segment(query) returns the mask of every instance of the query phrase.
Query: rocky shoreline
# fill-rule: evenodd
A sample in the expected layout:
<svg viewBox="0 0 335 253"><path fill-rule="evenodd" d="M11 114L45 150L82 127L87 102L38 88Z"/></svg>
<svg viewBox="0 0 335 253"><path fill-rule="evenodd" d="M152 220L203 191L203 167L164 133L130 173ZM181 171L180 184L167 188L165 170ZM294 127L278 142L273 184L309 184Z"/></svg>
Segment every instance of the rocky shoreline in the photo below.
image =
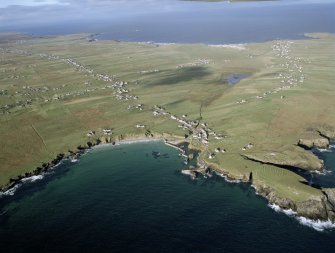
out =
<svg viewBox="0 0 335 253"><path fill-rule="evenodd" d="M86 144L77 146L76 151L68 150L68 154L60 153L53 159L50 162L44 163L40 166L36 167L32 172L27 172L16 177L9 179L9 183L4 186L0 187L0 192L5 192L13 189L16 185L20 184L23 180L34 176L38 176L49 171L63 161L69 159L77 159L88 150L96 146L107 144L115 145L124 141L129 140L121 136L118 141L114 141L106 138L102 140L102 138L98 138L95 140L88 141ZM128 139L132 141L147 140L155 140L155 138L150 138L146 136L142 137L141 135L141 139Z"/></svg>
<svg viewBox="0 0 335 253"><path fill-rule="evenodd" d="M295 202L290 199L281 197L277 195L276 191L269 186L264 184L254 183L251 171L249 175L244 175L240 177L234 175L217 166L216 164L208 164L205 160L200 160L198 155L197 166L192 166L192 164L188 170L183 170L182 173L189 175L194 179L200 175L210 175L211 172L214 172L225 178L229 182L240 182L250 184L255 190L257 194L267 199L270 205L275 205L284 210L292 210L297 216L307 218L316 221L330 221L335 224L335 188L322 189L323 195L318 198L311 199L301 202ZM31 172L25 173L10 179L9 183L0 189L0 192L5 192L10 190L27 178L40 175L47 172L56 166L64 160L69 159L76 159L88 150L96 146L103 144L107 144L116 145L128 140L121 137L118 141L107 140L103 141L99 138L94 141L89 141L84 145L78 145L75 151L69 151L69 154L60 153L54 159L47 163L44 163ZM141 136L141 139L138 138L129 140L135 142L143 140L149 141L152 140L164 140L165 145L178 149L187 160L187 162L193 159L193 153L189 153L188 147L189 143L184 140L170 141L162 137L158 138L145 136ZM317 145L311 147L319 147ZM327 148L329 145L328 141Z"/></svg>
<svg viewBox="0 0 335 253"><path fill-rule="evenodd" d="M178 149L182 155L186 156L188 149L188 144L186 149L184 149L183 143L187 143L184 140L172 141L166 139L163 135L156 137L153 135L149 136L143 135L138 136L133 136L129 137L121 136L117 136L114 141L110 136L106 137L100 137L89 141L85 144L78 145L75 151L69 150L68 154L60 153L53 159L50 162L44 163L40 166L36 167L32 172L28 172L9 179L9 183L4 186L0 187L0 193L6 192L12 189L17 185L21 183L25 179L35 176L41 175L49 171L63 161L68 159L73 160L77 159L88 150L96 146L109 145L115 145L125 143L133 143L143 141L147 141L162 140L167 145L174 148ZM187 154L187 161L189 161L189 158Z"/></svg>
<svg viewBox="0 0 335 253"><path fill-rule="evenodd" d="M314 198L301 202L295 202L288 198L279 197L274 189L267 185L254 182L252 176L252 172L248 175L236 176L213 164L209 164L202 160L198 160L198 168L190 170L196 172L193 175L189 173L188 174L194 177L200 173L203 175L211 171L217 172L229 182L240 182L250 184L255 190L257 194L267 199L269 205L275 205L282 209L284 212L289 210L295 213L296 217L303 217L316 222L331 222L335 227L335 188L326 188L321 190L322 194L319 198ZM327 139L327 141L322 141L323 145L313 144L310 149L315 148L328 148L330 143L331 139Z"/></svg>
<svg viewBox="0 0 335 253"><path fill-rule="evenodd" d="M229 182L236 183L240 182L249 184L255 189L255 193L263 197L268 201L269 205L276 205L284 211L289 210L293 211L298 217L304 217L309 219L313 221L330 221L335 225L335 188L330 188L322 190L323 195L316 199L311 199L306 201L300 202L295 202L288 198L284 198L277 195L276 191L269 186L262 184L254 183L252 179L252 173L250 173L249 177L244 176L242 177L236 177L228 172L217 168L210 165L206 165L205 171L209 168L214 171L218 172ZM203 165L206 164L202 160Z"/></svg>

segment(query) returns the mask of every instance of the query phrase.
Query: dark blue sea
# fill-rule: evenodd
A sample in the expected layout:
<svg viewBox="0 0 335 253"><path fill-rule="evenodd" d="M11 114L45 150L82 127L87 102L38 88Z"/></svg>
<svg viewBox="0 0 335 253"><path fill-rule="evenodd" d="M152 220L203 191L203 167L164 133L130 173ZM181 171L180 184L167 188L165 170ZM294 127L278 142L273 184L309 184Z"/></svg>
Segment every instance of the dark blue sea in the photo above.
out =
<svg viewBox="0 0 335 253"><path fill-rule="evenodd" d="M266 200L256 195L253 188L244 183L228 183L223 178L214 175L210 178L201 178L193 180L180 172L185 165L177 150L167 147L163 142L145 142L147 143L128 144L95 148L84 155L75 163L65 162L50 173L32 183L26 182L18 188L13 196L3 196L0 200L0 252L161 252L272 252L330 252L335 249L335 231L325 230L321 232L302 224L296 219L275 211L267 206ZM334 157L334 153L325 153Z"/></svg>

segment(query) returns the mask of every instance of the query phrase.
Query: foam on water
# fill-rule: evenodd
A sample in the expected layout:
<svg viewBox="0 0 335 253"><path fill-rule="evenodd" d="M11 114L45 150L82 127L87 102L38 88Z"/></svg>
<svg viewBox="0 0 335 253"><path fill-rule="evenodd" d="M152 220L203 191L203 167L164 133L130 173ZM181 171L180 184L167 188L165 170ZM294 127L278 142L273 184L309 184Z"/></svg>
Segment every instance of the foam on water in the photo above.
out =
<svg viewBox="0 0 335 253"><path fill-rule="evenodd" d="M277 205L275 204L268 204L269 207L278 213L283 213L289 216L295 216L297 213L291 209L283 209Z"/></svg>
<svg viewBox="0 0 335 253"><path fill-rule="evenodd" d="M40 180L44 178L44 175L42 174L38 175L36 175L29 177L21 179L21 180L23 183L30 182L34 182Z"/></svg>
<svg viewBox="0 0 335 253"><path fill-rule="evenodd" d="M92 152L88 155L80 156L80 162L75 166L67 160L54 178L45 175L43 180L24 184L15 192L13 197L3 197L0 214L5 211L0 220L0 244L8 248L2 248L3 252L21 252L23 248L30 252L37 252L41 245L57 252L73 249L78 252L89 251L140 251L144 252L160 250L167 247L171 252L188 251L217 252L223 249L228 252L285 252L297 248L301 251L326 251L334 247L335 228L330 231L326 230L333 227L330 222L317 222L301 219L305 226L299 224L297 215L291 210L282 211L285 215L279 214L267 207L263 198L254 196L253 191L246 184L236 185L226 183L215 176L212 181L200 179L192 182L182 175L181 170L185 167L177 151L168 147L162 142L147 144L142 143ZM170 159L156 159L148 154L153 150L169 154ZM88 222L95 222L90 228L90 237L83 228ZM166 234L175 234L178 241L166 240ZM49 231L48 238L57 238L56 241L45 240L45 231ZM195 240L194 228L198 228L197 235L201 236L201 240ZM178 227L171 221L175 221L180 216ZM64 221L68 222L67 229L64 230ZM258 238L261 238L268 243L260 243ZM298 240L291 234L299 234ZM72 169L70 174L66 172L73 167L78 169ZM146 234L148 226L152 231ZM30 198L35 191L40 192ZM214 228L215 233L207 233ZM273 206L280 213L280 208ZM253 231L246 234L242 231ZM324 228L325 232L317 232ZM74 238L71 242L66 238ZM130 240L134 245L129 246ZM241 241L247 242L242 246ZM74 215L79 217L73 219Z"/></svg>
<svg viewBox="0 0 335 253"><path fill-rule="evenodd" d="M33 183L39 180L43 179L45 174L39 174L41 175L36 175L29 177L21 179L21 183L18 183L13 187L7 190L2 192L0 190L0 198L4 196L13 196L19 187L20 188L22 185L22 183Z"/></svg>
<svg viewBox="0 0 335 253"><path fill-rule="evenodd" d="M294 217L301 225L307 226L316 230L317 231L322 232L325 230L327 230L335 228L335 223L331 222L330 220L324 221L318 220L314 220L301 216L297 216L297 213L291 209L283 209L277 205L275 204L268 204L268 206L276 212L279 213L283 213L290 217Z"/></svg>
<svg viewBox="0 0 335 253"><path fill-rule="evenodd" d="M2 192L0 192L0 198L4 196L13 196L18 188L22 185L20 184L16 184L14 187L6 191Z"/></svg>
<svg viewBox="0 0 335 253"><path fill-rule="evenodd" d="M332 150L330 149L318 148L316 149L320 152L332 152Z"/></svg>
<svg viewBox="0 0 335 253"><path fill-rule="evenodd" d="M303 217L296 217L300 224L310 227L320 232L322 232L322 231L335 228L335 223L333 223L329 220L326 221L314 220Z"/></svg>
<svg viewBox="0 0 335 253"><path fill-rule="evenodd" d="M223 174L217 173L216 172L217 175L223 178L224 178L225 181L229 183L241 183L241 180L235 179L237 180L230 179L227 177L228 176Z"/></svg>
<svg viewBox="0 0 335 253"><path fill-rule="evenodd" d="M332 171L331 170L327 170L325 169L321 171L315 170L310 172L320 175L327 175L332 173Z"/></svg>
<svg viewBox="0 0 335 253"><path fill-rule="evenodd" d="M181 173L185 175L190 176L191 179L194 180L196 179L196 175L191 172L193 171L189 170L181 170Z"/></svg>

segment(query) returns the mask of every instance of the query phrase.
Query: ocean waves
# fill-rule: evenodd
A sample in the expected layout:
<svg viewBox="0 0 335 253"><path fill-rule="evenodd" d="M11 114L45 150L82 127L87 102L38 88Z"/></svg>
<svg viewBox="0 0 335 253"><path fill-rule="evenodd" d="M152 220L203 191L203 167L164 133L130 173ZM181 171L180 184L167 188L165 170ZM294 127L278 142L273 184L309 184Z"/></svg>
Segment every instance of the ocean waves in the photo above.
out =
<svg viewBox="0 0 335 253"><path fill-rule="evenodd" d="M305 217L299 216L298 216L296 212L291 209L283 209L277 205L275 204L268 204L268 206L276 212L279 213L283 213L288 216L291 217L295 218L300 224L314 229L319 232L322 232L326 230L334 229L335 227L335 223L329 220L324 221L318 220L313 220Z"/></svg>
<svg viewBox="0 0 335 253"><path fill-rule="evenodd" d="M35 182L43 179L45 175L45 173L43 173L43 174L31 176L32 177L27 177L20 180L20 182L16 184L16 185L9 189L5 191L0 192L0 198L4 197L5 196L13 196L18 189L24 184L29 183L33 183Z"/></svg>

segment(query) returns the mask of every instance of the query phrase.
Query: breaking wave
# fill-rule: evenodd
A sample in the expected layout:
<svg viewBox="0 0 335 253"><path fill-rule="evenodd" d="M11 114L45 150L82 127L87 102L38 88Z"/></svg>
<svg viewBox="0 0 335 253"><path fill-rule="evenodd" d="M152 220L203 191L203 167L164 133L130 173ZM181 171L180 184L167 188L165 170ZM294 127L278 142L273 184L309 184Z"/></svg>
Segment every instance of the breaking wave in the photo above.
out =
<svg viewBox="0 0 335 253"><path fill-rule="evenodd" d="M43 179L45 174L41 174L39 175L35 175L30 177L24 178L19 181L21 182L16 184L16 185L9 189L5 191L0 191L0 198L4 196L13 196L17 190L17 189L21 187L23 183L32 183L37 181Z"/></svg>
<svg viewBox="0 0 335 253"><path fill-rule="evenodd" d="M331 220L323 221L317 220L313 220L303 217L296 217L300 224L310 227L320 232L322 232L322 231L335 228L335 224L330 221Z"/></svg>
<svg viewBox="0 0 335 253"><path fill-rule="evenodd" d="M332 152L332 150L330 149L321 148L317 148L318 151L321 152Z"/></svg>
<svg viewBox="0 0 335 253"><path fill-rule="evenodd" d="M289 216L295 216L297 213L291 209L283 209L277 205L275 204L268 204L269 207L278 213L283 213Z"/></svg>
<svg viewBox="0 0 335 253"><path fill-rule="evenodd" d="M13 196L18 188L22 185L20 184L16 184L15 186L8 190L3 192L0 192L0 198L4 196Z"/></svg>
<svg viewBox="0 0 335 253"><path fill-rule="evenodd" d="M36 175L29 177L21 179L21 182L25 183L28 182L34 182L40 180L44 178L44 175L42 174L40 175Z"/></svg>
<svg viewBox="0 0 335 253"><path fill-rule="evenodd" d="M194 175L191 170L181 170L181 173L185 175L194 176Z"/></svg>
<svg viewBox="0 0 335 253"><path fill-rule="evenodd" d="M328 175L333 173L331 172L333 171L324 169L321 171L317 171L319 170L310 171L313 173L320 175Z"/></svg>
<svg viewBox="0 0 335 253"><path fill-rule="evenodd" d="M316 231L323 232L323 231L335 228L335 223L334 223L329 220L325 221L317 220L313 220L305 217L299 216L297 216L297 213L291 209L283 209L278 206L279 205L273 204L268 204L268 206L276 212L279 213L283 213L290 217L294 217L301 225L307 226L316 230Z"/></svg>
<svg viewBox="0 0 335 253"><path fill-rule="evenodd" d="M241 180L235 179L237 180L233 179L229 179L227 175L222 174L218 173L215 174L217 175L224 178L225 181L231 183L241 183Z"/></svg>

